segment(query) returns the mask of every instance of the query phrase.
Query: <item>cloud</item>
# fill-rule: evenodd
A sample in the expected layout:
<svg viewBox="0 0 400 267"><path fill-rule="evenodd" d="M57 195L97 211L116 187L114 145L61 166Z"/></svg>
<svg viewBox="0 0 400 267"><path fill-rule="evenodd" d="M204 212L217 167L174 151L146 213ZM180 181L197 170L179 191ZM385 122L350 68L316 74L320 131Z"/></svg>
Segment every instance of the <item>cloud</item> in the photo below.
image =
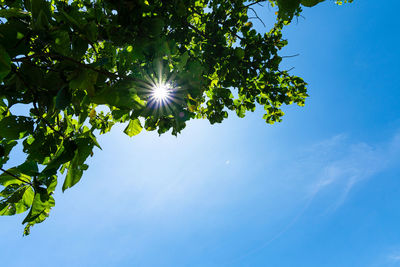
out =
<svg viewBox="0 0 400 267"><path fill-rule="evenodd" d="M329 197L333 197L334 206L330 207L334 210L344 203L351 190L361 182L379 173L389 169L393 166L398 166L400 162L400 132L397 132L394 136L387 141L378 143L354 141L348 136L344 134L340 134L314 144L309 148L302 149L298 154L294 161L290 159L285 161L281 158L280 162L291 162L286 166L279 165L282 172L277 175L282 183L291 188L285 196L290 196L290 199L296 202L294 215L288 223L283 225L281 230L261 244L253 248L232 261L235 262L247 257L259 251L273 242L294 226L297 222L309 208L316 196ZM389 254L391 263L400 263L400 253ZM282 191L282 187L278 187L278 191ZM298 205L300 201L305 201L300 205ZM299 196L305 193L306 197ZM323 205L324 210L327 205Z"/></svg>
<svg viewBox="0 0 400 267"><path fill-rule="evenodd" d="M388 260L392 262L400 262L400 253L396 253L398 254L391 254L388 256Z"/></svg>
<svg viewBox="0 0 400 267"><path fill-rule="evenodd" d="M335 207L336 208L342 204L354 186L371 177L390 168L399 162L400 150L400 133L397 133L388 141L381 143L351 142L347 136L342 134L316 144L305 154L309 155L302 161L308 164L307 168L309 173L314 173L315 178L308 189L309 193L312 197L325 190L329 190L333 188L339 188L340 192Z"/></svg>

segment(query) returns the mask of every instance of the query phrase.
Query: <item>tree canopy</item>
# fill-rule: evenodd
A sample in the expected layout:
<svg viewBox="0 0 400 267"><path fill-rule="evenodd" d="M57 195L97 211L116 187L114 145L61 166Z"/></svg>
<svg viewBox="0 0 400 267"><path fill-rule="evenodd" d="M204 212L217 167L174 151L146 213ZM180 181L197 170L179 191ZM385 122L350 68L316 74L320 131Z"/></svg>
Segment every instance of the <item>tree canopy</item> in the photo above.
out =
<svg viewBox="0 0 400 267"><path fill-rule="evenodd" d="M61 176L63 191L77 184L88 167L85 162L96 147L102 149L95 136L109 132L115 123L126 123L125 134L135 136L144 130L176 135L184 129L188 120L203 118L218 124L228 117L228 111L232 111L242 118L247 111L254 111L257 105L263 106L265 111L263 118L267 123L279 122L284 114L280 107L295 103L303 107L307 96L306 85L303 79L279 68L283 57L278 53L287 43L280 32L304 7L311 7L325 0L266 0L262 1L224 0L93 0L0 0L0 190L0 215L12 215L26 212L24 234L29 234L31 226L44 221L55 204L53 194ZM253 7L264 3L263 10L268 5L278 6L276 23L268 32L262 33L255 31L252 21L259 18ZM27 156L20 165L4 169L13 148L22 150ZM29 108L27 112L21 112L20 103Z"/></svg>

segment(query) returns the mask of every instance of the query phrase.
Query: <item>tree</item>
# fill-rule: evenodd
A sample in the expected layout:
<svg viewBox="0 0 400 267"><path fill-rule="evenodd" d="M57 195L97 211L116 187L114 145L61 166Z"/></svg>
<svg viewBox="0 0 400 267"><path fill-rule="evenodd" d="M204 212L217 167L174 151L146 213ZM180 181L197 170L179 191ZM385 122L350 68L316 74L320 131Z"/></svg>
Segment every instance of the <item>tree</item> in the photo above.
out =
<svg viewBox="0 0 400 267"><path fill-rule="evenodd" d="M265 112L263 118L269 123L280 121L283 114L280 106L295 103L303 107L306 96L306 82L279 67L282 57L277 52L288 43L282 38L281 29L300 13L302 6L313 6L324 0L270 0L266 1L222 0L173 0L169 1L153 0L75 0L71 1L61 0L0 0L0 166L1 172L0 215L12 215L29 211L23 222L25 226L24 235L29 234L31 226L45 220L55 203L53 196L59 177L65 175L62 186L63 191L78 183L87 167L85 160L93 154L94 147L100 148L95 135L107 133L115 123L127 123L124 133L130 136L138 135L144 127L148 131L158 130L159 135L169 131L175 136L184 128L187 120L206 117L211 123L218 123L228 117L228 110L234 111L241 118L248 111L254 111L256 104L264 106ZM254 6L266 3L278 6L277 21L270 31L262 35L253 28L250 12L258 19ZM4 170L13 148L22 149L27 159L20 165ZM24 104L30 111L21 114L18 104Z"/></svg>

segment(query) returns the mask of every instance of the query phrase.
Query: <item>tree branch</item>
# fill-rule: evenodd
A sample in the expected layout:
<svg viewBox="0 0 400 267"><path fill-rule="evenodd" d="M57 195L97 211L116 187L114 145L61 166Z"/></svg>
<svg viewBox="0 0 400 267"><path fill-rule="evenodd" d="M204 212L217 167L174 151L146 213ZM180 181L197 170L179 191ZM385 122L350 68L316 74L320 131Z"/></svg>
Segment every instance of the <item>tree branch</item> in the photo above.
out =
<svg viewBox="0 0 400 267"><path fill-rule="evenodd" d="M262 19L261 19L253 8L249 7L250 11L251 9L255 15L255 19L256 18L262 23L265 28L266 26Z"/></svg>
<svg viewBox="0 0 400 267"><path fill-rule="evenodd" d="M256 1L247 5L244 6L246 7L250 7L254 5L258 4L262 2L266 2L266 0L259 0L257 1Z"/></svg>
<svg viewBox="0 0 400 267"><path fill-rule="evenodd" d="M296 55L285 56L281 56L281 58L290 58L299 56L301 54L294 54Z"/></svg>

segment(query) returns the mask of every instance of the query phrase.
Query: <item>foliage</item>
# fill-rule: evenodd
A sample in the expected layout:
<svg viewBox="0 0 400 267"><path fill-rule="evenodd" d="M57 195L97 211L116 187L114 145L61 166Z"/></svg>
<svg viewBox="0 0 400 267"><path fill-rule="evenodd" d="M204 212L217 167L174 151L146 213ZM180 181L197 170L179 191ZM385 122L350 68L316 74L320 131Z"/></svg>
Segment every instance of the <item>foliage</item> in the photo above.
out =
<svg viewBox="0 0 400 267"><path fill-rule="evenodd" d="M272 29L263 35L254 29L248 13L257 4L269 1L185 0L162 1L158 0L72 0L0 0L0 166L1 170L0 215L12 215L29 211L22 223L26 225L24 234L29 234L30 227L45 220L54 204L53 194L60 176L66 174L62 186L63 191L77 184L88 167L85 162L93 153L94 147L100 148L95 135L107 133L115 123L128 123L124 133L130 136L138 135L143 128L149 131L157 130L159 134L170 131L176 136L184 127L189 119L206 118L213 124L227 118L229 109L244 118L246 111L254 111L258 103L265 108L264 120L269 123L280 121L283 113L280 106L295 103L302 106L307 96L305 81L279 68L282 58L277 52L288 43L282 38L281 29L302 10L300 5L313 6L321 0L268 0L279 7L278 19ZM166 80L173 88L173 100L163 105L153 99L149 87ZM20 147L27 157L21 165L3 170L14 147ZM18 103L29 107L29 113L16 115Z"/></svg>

